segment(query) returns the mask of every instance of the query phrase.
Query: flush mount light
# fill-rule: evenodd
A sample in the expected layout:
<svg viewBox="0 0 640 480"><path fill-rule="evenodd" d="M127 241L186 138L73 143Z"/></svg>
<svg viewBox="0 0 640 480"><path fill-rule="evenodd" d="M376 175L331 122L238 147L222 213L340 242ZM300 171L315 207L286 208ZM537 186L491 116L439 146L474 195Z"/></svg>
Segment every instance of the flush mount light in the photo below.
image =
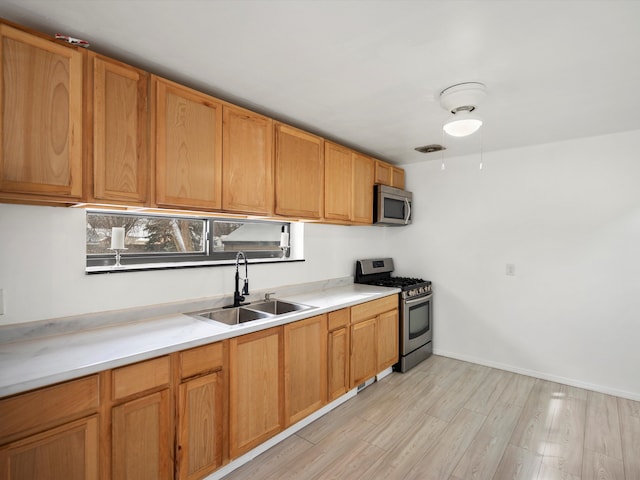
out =
<svg viewBox="0 0 640 480"><path fill-rule="evenodd" d="M483 100L486 95L486 89L483 84L476 82L466 82L449 87L441 92L440 97L441 106L453 114L443 126L443 130L451 136L460 137L471 135L479 129L482 124L482 119L475 111L478 104Z"/></svg>

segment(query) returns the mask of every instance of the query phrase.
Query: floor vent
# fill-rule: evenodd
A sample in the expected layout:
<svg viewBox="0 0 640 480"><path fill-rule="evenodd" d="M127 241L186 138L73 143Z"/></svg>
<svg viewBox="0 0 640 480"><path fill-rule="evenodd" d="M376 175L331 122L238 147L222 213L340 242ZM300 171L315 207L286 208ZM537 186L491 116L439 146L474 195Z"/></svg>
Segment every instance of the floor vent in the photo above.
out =
<svg viewBox="0 0 640 480"><path fill-rule="evenodd" d="M374 377L370 379L359 385L358 384L357 391L358 393L367 387L372 384L376 381L376 377Z"/></svg>

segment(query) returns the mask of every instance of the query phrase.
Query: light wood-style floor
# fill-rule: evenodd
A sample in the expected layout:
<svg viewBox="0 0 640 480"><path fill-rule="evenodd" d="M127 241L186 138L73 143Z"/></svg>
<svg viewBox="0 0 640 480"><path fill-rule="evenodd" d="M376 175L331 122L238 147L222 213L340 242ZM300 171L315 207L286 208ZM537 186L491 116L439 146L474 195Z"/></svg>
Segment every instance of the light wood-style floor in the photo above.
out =
<svg viewBox="0 0 640 480"><path fill-rule="evenodd" d="M451 480L489 479L564 480L620 479L640 480L640 403L616 397L438 356L433 356L406 374L394 373L369 387L347 402L227 476L224 480L310 480L314 479Z"/></svg>

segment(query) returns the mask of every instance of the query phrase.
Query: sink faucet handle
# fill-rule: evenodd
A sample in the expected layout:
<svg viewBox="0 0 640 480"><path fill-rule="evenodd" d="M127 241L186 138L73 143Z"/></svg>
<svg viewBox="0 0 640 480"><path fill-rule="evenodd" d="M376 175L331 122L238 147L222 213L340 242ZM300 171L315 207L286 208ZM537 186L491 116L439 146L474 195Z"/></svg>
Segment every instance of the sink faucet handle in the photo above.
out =
<svg viewBox="0 0 640 480"><path fill-rule="evenodd" d="M265 301L269 301L271 300L270 296L273 295L275 295L276 292L268 292L264 294L264 297Z"/></svg>

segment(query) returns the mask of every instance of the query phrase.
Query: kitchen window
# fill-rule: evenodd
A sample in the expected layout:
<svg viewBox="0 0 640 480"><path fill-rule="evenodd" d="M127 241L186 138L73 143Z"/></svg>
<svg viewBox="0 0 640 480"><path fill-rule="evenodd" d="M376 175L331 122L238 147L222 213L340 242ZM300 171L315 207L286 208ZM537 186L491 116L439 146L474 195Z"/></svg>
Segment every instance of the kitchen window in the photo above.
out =
<svg viewBox="0 0 640 480"><path fill-rule="evenodd" d="M198 216L150 214L96 211L88 210L86 216L86 272L90 273L167 268L207 266L234 264L238 250L244 252L251 263L301 260L291 253L292 248L283 248L298 242L302 235L302 224L293 228L290 222ZM115 267L116 252L112 248L112 235L119 235L114 229L124 228L124 249L120 250L120 267Z"/></svg>

